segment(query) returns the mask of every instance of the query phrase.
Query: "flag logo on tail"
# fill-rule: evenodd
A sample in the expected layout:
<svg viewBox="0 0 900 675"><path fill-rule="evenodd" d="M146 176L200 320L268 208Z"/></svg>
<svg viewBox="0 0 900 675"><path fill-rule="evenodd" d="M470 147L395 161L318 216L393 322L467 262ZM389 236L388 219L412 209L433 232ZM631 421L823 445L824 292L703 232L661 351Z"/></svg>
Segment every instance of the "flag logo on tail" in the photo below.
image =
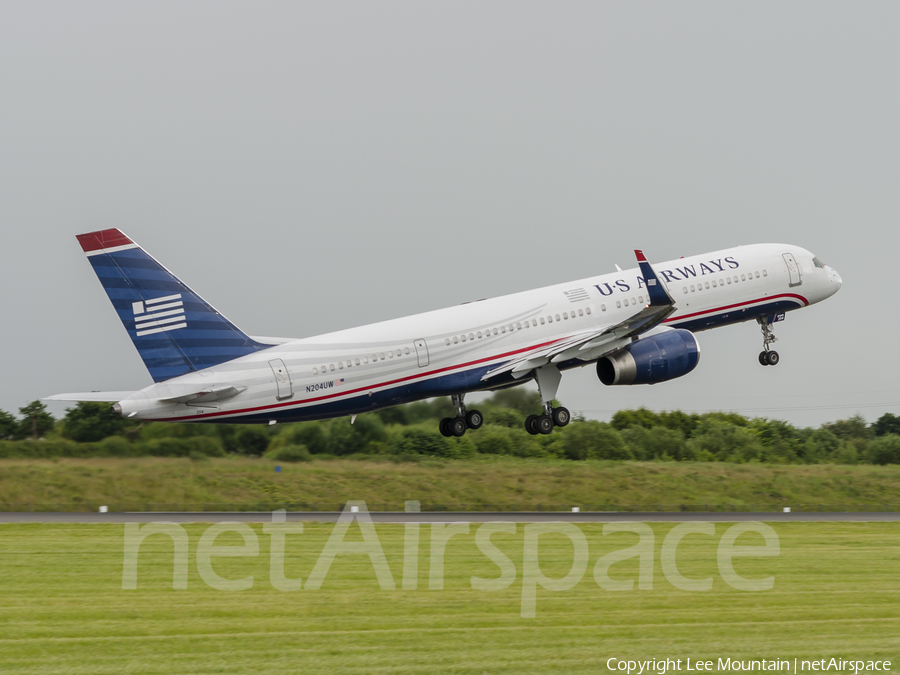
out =
<svg viewBox="0 0 900 675"><path fill-rule="evenodd" d="M141 336L180 329L187 327L184 307L181 294L176 294L132 303L137 336Z"/></svg>

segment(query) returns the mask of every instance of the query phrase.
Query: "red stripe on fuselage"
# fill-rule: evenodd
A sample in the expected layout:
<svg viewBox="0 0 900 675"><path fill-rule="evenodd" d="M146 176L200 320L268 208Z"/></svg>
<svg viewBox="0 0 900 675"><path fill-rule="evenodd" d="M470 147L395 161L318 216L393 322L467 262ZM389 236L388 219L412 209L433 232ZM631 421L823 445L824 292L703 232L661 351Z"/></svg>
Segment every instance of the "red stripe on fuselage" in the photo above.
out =
<svg viewBox="0 0 900 675"><path fill-rule="evenodd" d="M203 419L217 417L247 414L290 407L300 407L309 404L379 389L414 380L421 379L449 371L467 368L490 361L499 360L544 347L568 339L572 336L565 337L512 351L504 354L488 357L457 365L450 366L371 385L302 400L286 402L244 409L170 418L156 418L156 421L165 421L170 422ZM725 306L667 319L665 323L675 322L700 315L724 311L738 307L779 298L793 298L801 301L806 305L810 304L807 299L797 294L787 293Z"/></svg>
<svg viewBox="0 0 900 675"><path fill-rule="evenodd" d="M409 381L428 377L449 371L466 368L487 362L506 358L529 351L547 346L569 338L564 337L536 345L523 348L499 355L488 357L457 365L450 366L371 385L317 397L307 399L238 410L170 418L158 418L154 421L180 421L240 414L251 413L293 406L297 407L308 404L378 389Z"/></svg>
<svg viewBox="0 0 900 675"><path fill-rule="evenodd" d="M751 304L769 301L780 298L791 298L799 300L806 306L810 305L808 301L805 297L792 293L785 293L743 302L702 311L689 314L679 315L666 319L663 323L674 323L689 318L726 311L732 309L746 306Z"/></svg>
<svg viewBox="0 0 900 675"><path fill-rule="evenodd" d="M85 253L134 243L130 239L119 230L115 229L110 229L77 235L76 236Z"/></svg>

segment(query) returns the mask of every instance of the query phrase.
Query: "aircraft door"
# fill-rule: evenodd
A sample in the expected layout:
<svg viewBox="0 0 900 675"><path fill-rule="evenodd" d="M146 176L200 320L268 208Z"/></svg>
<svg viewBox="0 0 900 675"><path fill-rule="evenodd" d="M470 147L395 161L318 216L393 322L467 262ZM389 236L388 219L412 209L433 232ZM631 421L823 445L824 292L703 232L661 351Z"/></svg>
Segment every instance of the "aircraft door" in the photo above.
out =
<svg viewBox="0 0 900 675"><path fill-rule="evenodd" d="M783 256L789 272L789 286L793 287L796 286L801 285L802 281L800 269L794 257L791 253L784 253Z"/></svg>
<svg viewBox="0 0 900 675"><path fill-rule="evenodd" d="M425 367L429 365L430 360L426 343L424 339L416 339L414 343L417 355L419 367Z"/></svg>
<svg viewBox="0 0 900 675"><path fill-rule="evenodd" d="M277 388L276 399L281 400L291 398L293 394L292 388L292 384L288 370L281 359L275 359L268 362L273 372Z"/></svg>

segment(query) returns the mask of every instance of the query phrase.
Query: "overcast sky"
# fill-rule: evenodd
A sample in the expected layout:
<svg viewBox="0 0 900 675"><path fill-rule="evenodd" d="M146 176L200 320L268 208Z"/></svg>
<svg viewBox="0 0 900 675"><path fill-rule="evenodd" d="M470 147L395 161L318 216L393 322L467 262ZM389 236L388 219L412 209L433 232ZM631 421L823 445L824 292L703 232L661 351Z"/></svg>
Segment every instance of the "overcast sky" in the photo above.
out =
<svg viewBox="0 0 900 675"><path fill-rule="evenodd" d="M894 2L613 3L441 2L422 3L46 2L0 2L0 282L3 292L0 409L13 412L35 398L68 391L137 389L152 383L75 239L76 233L118 226L249 334L300 337L584 277L632 266L634 247L659 261L745 243L777 241L805 246L842 273L844 289L824 303L790 314L777 328L780 366L759 367L760 331L754 322L698 334L703 354L698 369L684 378L651 387L603 387L591 367L565 373L558 397L572 409L603 420L626 406L701 411L724 409L811 425L860 413L871 422L886 411L900 413L896 301L900 162L900 5Z"/></svg>

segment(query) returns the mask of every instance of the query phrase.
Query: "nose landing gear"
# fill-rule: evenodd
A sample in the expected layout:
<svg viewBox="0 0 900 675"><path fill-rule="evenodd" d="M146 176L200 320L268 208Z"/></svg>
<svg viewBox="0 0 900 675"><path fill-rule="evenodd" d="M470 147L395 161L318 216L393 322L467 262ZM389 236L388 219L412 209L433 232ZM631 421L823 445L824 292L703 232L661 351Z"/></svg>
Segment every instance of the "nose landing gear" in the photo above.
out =
<svg viewBox="0 0 900 675"><path fill-rule="evenodd" d="M777 340L769 322L769 317L758 317L757 322L759 323L763 337L763 349L758 358L760 365L767 366L773 366L778 364L780 360L778 352L770 349L769 346Z"/></svg>

